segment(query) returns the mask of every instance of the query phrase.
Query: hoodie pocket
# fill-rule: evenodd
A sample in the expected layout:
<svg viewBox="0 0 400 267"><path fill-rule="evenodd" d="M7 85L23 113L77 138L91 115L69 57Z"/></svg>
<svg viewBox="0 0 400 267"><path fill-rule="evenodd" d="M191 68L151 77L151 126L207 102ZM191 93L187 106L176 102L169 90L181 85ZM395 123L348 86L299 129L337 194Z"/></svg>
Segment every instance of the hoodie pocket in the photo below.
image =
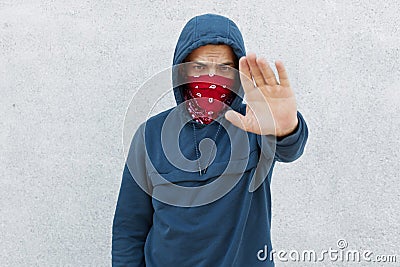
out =
<svg viewBox="0 0 400 267"><path fill-rule="evenodd" d="M164 172L160 173L154 171L149 173L149 174L153 187L161 186L173 183L177 185L193 187L194 186L201 186L209 183L219 178L226 176L236 176L252 170L256 168L259 158L258 150L253 150L248 157L222 162L213 162L207 169L206 173L199 174L199 172L189 172L185 171L175 168L168 172Z"/></svg>
<svg viewBox="0 0 400 267"><path fill-rule="evenodd" d="M229 162L212 163L205 174L201 175L197 172L188 172L175 169L170 172L162 173L158 173L154 172L149 174L153 187L152 196L157 200L170 205L184 207L195 207L211 203L219 199L229 193L239 182L245 185L249 185L249 181L241 181L241 179L249 179L256 168L258 161L258 151L256 150L251 152L249 156L245 158L233 160Z"/></svg>

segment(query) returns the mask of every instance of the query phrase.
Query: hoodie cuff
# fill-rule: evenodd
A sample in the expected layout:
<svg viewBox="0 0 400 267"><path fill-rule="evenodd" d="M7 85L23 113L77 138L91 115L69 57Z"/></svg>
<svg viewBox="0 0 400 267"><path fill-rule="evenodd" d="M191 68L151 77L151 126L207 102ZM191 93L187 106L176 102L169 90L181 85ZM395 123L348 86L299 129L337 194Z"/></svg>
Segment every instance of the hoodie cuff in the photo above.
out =
<svg viewBox="0 0 400 267"><path fill-rule="evenodd" d="M279 146L290 146L296 143L299 139L300 138L303 127L303 119L301 114L297 111L297 115L298 121L297 127L289 134L284 136L278 137L276 137L276 145Z"/></svg>

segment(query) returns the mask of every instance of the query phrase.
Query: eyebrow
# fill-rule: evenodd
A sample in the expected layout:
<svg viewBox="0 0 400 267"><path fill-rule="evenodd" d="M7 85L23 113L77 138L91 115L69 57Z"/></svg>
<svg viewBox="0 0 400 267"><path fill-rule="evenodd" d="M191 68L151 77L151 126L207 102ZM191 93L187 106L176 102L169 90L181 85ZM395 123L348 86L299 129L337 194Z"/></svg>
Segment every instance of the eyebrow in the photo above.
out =
<svg viewBox="0 0 400 267"><path fill-rule="evenodd" d="M195 61L191 62L202 66L206 66L206 64L198 61Z"/></svg>
<svg viewBox="0 0 400 267"><path fill-rule="evenodd" d="M230 62L225 62L217 65L234 65L234 62L228 61Z"/></svg>
<svg viewBox="0 0 400 267"><path fill-rule="evenodd" d="M216 64L220 66L223 65L235 65L234 62L230 61L222 63ZM197 61L195 61L191 62L202 66L206 66L207 64Z"/></svg>

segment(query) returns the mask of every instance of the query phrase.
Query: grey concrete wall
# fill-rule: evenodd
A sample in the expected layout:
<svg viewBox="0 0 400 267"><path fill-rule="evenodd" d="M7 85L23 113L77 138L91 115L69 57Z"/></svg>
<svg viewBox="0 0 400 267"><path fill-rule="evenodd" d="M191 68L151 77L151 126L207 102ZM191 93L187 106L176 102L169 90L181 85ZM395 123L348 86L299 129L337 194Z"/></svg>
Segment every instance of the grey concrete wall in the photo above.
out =
<svg viewBox="0 0 400 267"><path fill-rule="evenodd" d="M400 92L400 36L398 15L400 11L398 1L195 1L76 1L16 1L0 1L0 139L0 201L0 266L110 266L111 225L123 167L122 131L125 112L135 91L147 78L171 65L174 47L181 29L188 19L197 14L212 12L228 16L240 26L248 49L266 57L271 62L279 58L285 63L298 100L298 106L309 124L310 136L304 156L293 164L277 164L272 183L273 200L272 239L276 250L322 250L337 247L336 242L344 238L351 249L370 249L376 254L400 254L400 181L399 168ZM289 262L276 266L311 266L310 263ZM334 264L327 260L314 266L329 266ZM145 103L138 100L136 104L138 111ZM375 262L361 266L382 266ZM353 266L349 263L335 263L340 266Z"/></svg>

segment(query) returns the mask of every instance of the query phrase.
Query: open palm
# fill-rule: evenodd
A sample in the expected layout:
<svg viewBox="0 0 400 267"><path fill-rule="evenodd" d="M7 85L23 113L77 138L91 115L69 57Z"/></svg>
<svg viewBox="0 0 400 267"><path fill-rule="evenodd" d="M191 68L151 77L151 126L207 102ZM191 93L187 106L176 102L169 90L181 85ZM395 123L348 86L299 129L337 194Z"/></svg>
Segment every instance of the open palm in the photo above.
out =
<svg viewBox="0 0 400 267"><path fill-rule="evenodd" d="M279 83L277 80L274 73L264 58L257 58L255 54L251 53L239 60L239 66L240 76L246 99L247 107L245 116L232 110L226 112L225 117L233 124L243 130L263 135L269 135L284 136L292 132L296 127L298 123L296 101L294 93L290 86L287 74L282 62L278 61L275 62L279 78Z"/></svg>

